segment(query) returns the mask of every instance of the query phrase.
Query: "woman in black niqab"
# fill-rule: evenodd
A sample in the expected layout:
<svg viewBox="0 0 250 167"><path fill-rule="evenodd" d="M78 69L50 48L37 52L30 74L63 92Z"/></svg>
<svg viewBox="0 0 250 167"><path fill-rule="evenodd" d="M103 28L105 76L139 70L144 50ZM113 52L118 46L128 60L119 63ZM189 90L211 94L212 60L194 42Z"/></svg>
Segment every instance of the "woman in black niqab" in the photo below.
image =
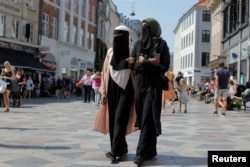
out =
<svg viewBox="0 0 250 167"><path fill-rule="evenodd" d="M113 56L110 63L113 67L114 70L119 70L126 69L128 68L128 64L126 60L129 56L129 33L128 31L116 29L117 30L114 30L113 48Z"/></svg>

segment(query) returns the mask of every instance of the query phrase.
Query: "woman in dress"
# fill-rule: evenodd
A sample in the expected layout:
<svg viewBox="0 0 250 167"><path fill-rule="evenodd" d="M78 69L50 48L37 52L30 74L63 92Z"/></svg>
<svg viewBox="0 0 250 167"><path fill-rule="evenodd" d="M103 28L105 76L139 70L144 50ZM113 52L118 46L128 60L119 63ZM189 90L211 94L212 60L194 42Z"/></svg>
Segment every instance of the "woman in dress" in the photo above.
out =
<svg viewBox="0 0 250 167"><path fill-rule="evenodd" d="M184 105L184 113L187 113L187 102L189 102L189 100L187 92L187 86L186 82L184 78L183 77L180 81L180 83L178 89L180 93L179 102L180 102L179 105L179 112L181 112L181 107L183 103Z"/></svg>
<svg viewBox="0 0 250 167"><path fill-rule="evenodd" d="M100 89L102 106L97 116L94 129L101 132L105 134L109 131L110 139L110 151L106 153L106 157L112 161L116 160L117 157L121 157L128 153L128 145L126 139L126 135L136 130L135 123L134 93L134 76L133 72L129 68L129 63L127 59L130 55L129 54L129 29L124 26L117 26L114 31L113 47L108 50L105 59L103 66L102 73L102 79ZM106 129L102 124L103 121Z"/></svg>
<svg viewBox="0 0 250 167"><path fill-rule="evenodd" d="M9 98L11 90L11 79L12 81L15 77L14 69L13 68L10 63L11 62L5 61L4 64L4 68L2 69L1 76L2 77L4 81L8 83L7 86L7 87L3 94L3 98L5 107L5 112L9 112Z"/></svg>
<svg viewBox="0 0 250 167"><path fill-rule="evenodd" d="M136 61L134 65L135 75L135 93L136 101L137 123L140 130L141 130L136 152L136 156L134 160L134 163L139 166L143 164L144 161L151 159L157 155L157 136L161 135L162 130L161 127L161 123L162 89L162 75L168 70L170 61L169 49L166 41L161 38L161 28L159 22L153 18L147 18L142 21L142 36L140 40L135 43L134 48L131 55L135 58Z"/></svg>
<svg viewBox="0 0 250 167"><path fill-rule="evenodd" d="M169 100L170 101L171 109L172 113L175 113L174 100L175 102L176 96L174 88L174 77L175 77L173 72L170 70L168 70L165 74L165 75L168 79L169 81L168 86L168 90L163 90L162 95L162 112L165 112L166 100Z"/></svg>

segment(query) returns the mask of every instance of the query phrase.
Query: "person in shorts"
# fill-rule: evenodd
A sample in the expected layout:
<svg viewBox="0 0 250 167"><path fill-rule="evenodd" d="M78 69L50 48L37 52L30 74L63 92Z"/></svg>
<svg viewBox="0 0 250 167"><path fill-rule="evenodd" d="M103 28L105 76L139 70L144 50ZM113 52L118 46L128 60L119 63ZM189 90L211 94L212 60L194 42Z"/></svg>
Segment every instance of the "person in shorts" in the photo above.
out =
<svg viewBox="0 0 250 167"><path fill-rule="evenodd" d="M215 108L214 114L218 114L218 100L221 95L222 98L222 115L226 115L227 104L228 90L228 86L230 78L230 74L228 69L224 67L224 62L221 62L220 61L218 70L216 71L215 82L215 87L214 104L214 110Z"/></svg>

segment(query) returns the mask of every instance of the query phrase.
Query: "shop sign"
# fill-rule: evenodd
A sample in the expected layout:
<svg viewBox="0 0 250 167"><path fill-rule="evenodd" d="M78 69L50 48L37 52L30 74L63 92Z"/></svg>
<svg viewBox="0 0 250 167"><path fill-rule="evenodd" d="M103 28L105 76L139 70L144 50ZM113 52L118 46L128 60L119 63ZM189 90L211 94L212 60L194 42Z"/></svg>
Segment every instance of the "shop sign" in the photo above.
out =
<svg viewBox="0 0 250 167"><path fill-rule="evenodd" d="M42 60L42 63L47 67L53 70L57 69L56 68L56 63L54 62L46 61Z"/></svg>
<svg viewBox="0 0 250 167"><path fill-rule="evenodd" d="M4 3L9 1L1 1L0 3L0 7L10 10L16 12L20 12L21 10L17 7L15 5Z"/></svg>

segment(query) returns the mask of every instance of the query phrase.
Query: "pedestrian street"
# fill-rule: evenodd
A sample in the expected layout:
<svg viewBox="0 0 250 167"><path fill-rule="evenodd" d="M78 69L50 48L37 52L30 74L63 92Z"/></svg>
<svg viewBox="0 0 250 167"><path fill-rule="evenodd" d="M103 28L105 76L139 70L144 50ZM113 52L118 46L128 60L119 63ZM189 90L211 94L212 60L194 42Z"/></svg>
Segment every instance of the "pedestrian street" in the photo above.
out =
<svg viewBox="0 0 250 167"><path fill-rule="evenodd" d="M136 148L139 136L139 131L132 133L127 136L129 151L127 155L119 159L119 161L112 163L105 157L105 153L110 151L109 136L93 131L94 120L99 107L91 103L83 103L83 98L77 98L72 95L69 99L42 98L25 100L20 108L11 108L9 113L3 112L5 108L0 108L0 167L136 167L133 163ZM250 135L249 131L250 123L250 111L228 111L226 116L219 115L217 116L212 115L213 111L213 104L206 104L191 98L187 108L187 114L178 111L177 102L175 104L175 114L171 113L169 103L166 107L166 113L162 113L162 135L158 137L158 156L151 160L144 163L143 166L148 167L177 167L182 166L203 167L207 166L207 151L212 150L250 150Z"/></svg>

